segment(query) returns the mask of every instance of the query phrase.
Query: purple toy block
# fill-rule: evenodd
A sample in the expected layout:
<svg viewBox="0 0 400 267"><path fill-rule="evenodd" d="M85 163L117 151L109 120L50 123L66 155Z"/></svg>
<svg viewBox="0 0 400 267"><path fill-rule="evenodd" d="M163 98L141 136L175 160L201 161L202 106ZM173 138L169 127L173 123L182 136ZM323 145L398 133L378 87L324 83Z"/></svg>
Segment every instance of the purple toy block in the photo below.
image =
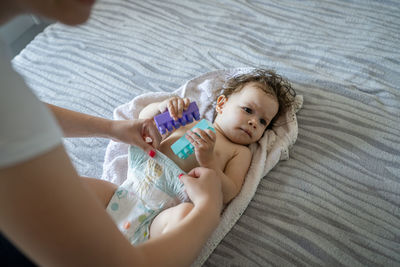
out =
<svg viewBox="0 0 400 267"><path fill-rule="evenodd" d="M189 123L193 122L193 119L198 120L200 119L200 116L198 108L196 102L191 102L187 110L183 112L182 117L177 120L173 120L170 116L168 111L165 112L154 117L154 120L158 129L161 134L165 134L167 130L171 132L175 129L178 129L181 125L184 126Z"/></svg>

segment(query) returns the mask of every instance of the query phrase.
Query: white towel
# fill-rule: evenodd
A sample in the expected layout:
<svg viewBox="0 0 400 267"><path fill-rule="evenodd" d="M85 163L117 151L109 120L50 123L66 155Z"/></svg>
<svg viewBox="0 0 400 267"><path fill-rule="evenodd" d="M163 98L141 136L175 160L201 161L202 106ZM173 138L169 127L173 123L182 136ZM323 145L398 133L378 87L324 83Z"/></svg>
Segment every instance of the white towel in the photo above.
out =
<svg viewBox="0 0 400 267"><path fill-rule="evenodd" d="M285 113L280 116L273 126L272 130L268 130L261 139L257 143L250 145L250 149L253 155L251 164L241 191L235 199L227 206L222 215L221 222L203 248L200 254L192 266L201 266L219 243L241 216L256 192L257 187L261 179L281 160L287 160L289 157L289 150L295 142L297 138L298 132L296 113L301 108L303 101L302 95L297 95L291 108ZM218 70L207 73L188 81L178 89L173 92L153 92L138 96L131 101L116 108L113 114L114 119L118 120L138 118L139 112L146 106L151 103L161 101L174 95L182 97L187 97L192 101L196 101L202 118L212 121L212 119L215 107L216 97L222 93L222 86L226 80L233 76L250 72L254 68L236 68L238 69ZM128 149L129 145L112 141L111 140L106 150L102 179L107 180L119 185L126 179L128 167L127 163Z"/></svg>

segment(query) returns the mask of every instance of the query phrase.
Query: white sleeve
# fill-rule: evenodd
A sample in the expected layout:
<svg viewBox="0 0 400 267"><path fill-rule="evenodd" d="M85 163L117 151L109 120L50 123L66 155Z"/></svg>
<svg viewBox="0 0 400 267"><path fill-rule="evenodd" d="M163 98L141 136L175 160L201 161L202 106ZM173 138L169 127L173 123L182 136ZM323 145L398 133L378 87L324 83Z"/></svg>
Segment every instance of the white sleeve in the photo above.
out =
<svg viewBox="0 0 400 267"><path fill-rule="evenodd" d="M33 93L27 86L21 76L14 71L9 61L6 57L5 47L0 39L0 137L0 168L10 166L30 159L36 156L48 151L57 145L61 144L62 132L55 119L49 110Z"/></svg>

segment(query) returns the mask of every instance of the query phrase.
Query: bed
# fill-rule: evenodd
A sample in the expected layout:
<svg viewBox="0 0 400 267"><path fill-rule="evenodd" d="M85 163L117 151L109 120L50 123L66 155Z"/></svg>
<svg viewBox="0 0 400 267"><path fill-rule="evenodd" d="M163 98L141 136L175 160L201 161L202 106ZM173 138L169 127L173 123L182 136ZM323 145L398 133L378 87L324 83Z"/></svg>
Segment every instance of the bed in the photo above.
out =
<svg viewBox="0 0 400 267"><path fill-rule="evenodd" d="M212 70L242 67L264 67L273 69L289 79L298 93L304 96L303 106L297 115L299 128L298 140L290 152L290 159L280 163L262 179L253 199L239 220L202 265L207 266L400 266L400 14L400 3L396 1L307 1L217 0L179 1L100 0L95 5L90 19L85 25L70 27L57 23L49 26L30 43L11 63L43 101L81 112L112 119L113 109L137 96L149 92L172 92L189 79ZM108 140L97 138L65 139L65 146L79 174L83 176L100 177Z"/></svg>

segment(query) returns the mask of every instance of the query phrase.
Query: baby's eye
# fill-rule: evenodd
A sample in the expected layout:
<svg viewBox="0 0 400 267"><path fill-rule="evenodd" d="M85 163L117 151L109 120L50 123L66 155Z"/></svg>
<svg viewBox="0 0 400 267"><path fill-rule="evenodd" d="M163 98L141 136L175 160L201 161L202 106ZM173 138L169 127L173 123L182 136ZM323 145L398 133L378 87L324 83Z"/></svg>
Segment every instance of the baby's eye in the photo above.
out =
<svg viewBox="0 0 400 267"><path fill-rule="evenodd" d="M243 110L248 113L251 114L252 114L252 109L251 109L247 107L243 107Z"/></svg>
<svg viewBox="0 0 400 267"><path fill-rule="evenodd" d="M262 119L260 119L260 123L263 125L267 125L267 124L266 120Z"/></svg>

